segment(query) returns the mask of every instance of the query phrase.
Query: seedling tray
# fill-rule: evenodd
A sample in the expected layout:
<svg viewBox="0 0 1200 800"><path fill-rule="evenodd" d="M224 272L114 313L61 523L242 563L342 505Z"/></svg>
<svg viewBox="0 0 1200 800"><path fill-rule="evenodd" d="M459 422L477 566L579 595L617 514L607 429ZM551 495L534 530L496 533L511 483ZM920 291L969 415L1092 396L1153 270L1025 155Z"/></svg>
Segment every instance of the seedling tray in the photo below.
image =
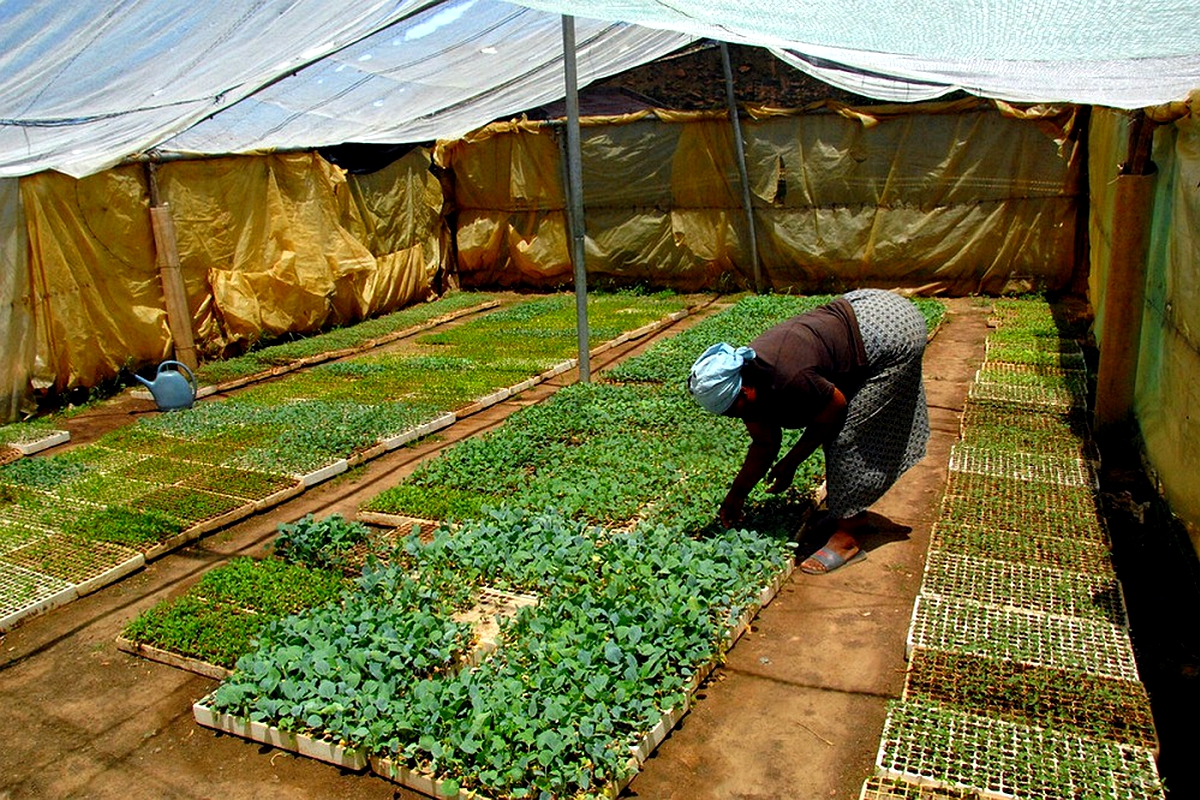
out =
<svg viewBox="0 0 1200 800"><path fill-rule="evenodd" d="M874 776L865 780L858 800L974 800L979 796L974 791L967 789L954 789L913 782L897 777L884 777Z"/></svg>
<svg viewBox="0 0 1200 800"><path fill-rule="evenodd" d="M1005 529L1021 531L1047 531L1063 535L1083 536L1091 540L1109 542L1103 528L1099 499L1092 487L1032 481L965 471L950 471L943 507L952 504L957 506L956 513L968 510L976 516L978 522Z"/></svg>
<svg viewBox="0 0 1200 800"><path fill-rule="evenodd" d="M8 442L9 446L17 450L23 455L28 456L38 453L55 446L66 443L70 440L70 432L63 430L52 430L48 431L39 431L27 439Z"/></svg>
<svg viewBox="0 0 1200 800"><path fill-rule="evenodd" d="M1150 751L1055 732L913 702L899 702L892 707L886 720L876 764L883 775L939 787L974 790L983 798L1021 798L1025 800L1060 800L1064 798L1111 798L1115 800L1149 800L1166 797Z"/></svg>
<svg viewBox="0 0 1200 800"><path fill-rule="evenodd" d="M181 655L171 651L159 648L143 643L135 642L119 635L116 642L118 650L152 661L218 680L224 679L232 671L221 666L202 660Z"/></svg>
<svg viewBox="0 0 1200 800"><path fill-rule="evenodd" d="M1088 375L1084 370L1036 365L991 362L983 365L977 370L975 378L977 383L1015 385L1033 385L1054 388L1062 388L1079 395L1086 396L1088 392Z"/></svg>
<svg viewBox="0 0 1200 800"><path fill-rule="evenodd" d="M912 655L906 677L903 699L910 701L926 702L983 716L1148 749L1157 754L1158 743L1149 700L1144 686L1138 682L1099 677L1079 672L1045 668L998 659L917 648Z"/></svg>
<svg viewBox="0 0 1200 800"><path fill-rule="evenodd" d="M75 600L77 596L76 588L67 581L0 561L0 632L8 631L27 618Z"/></svg>
<svg viewBox="0 0 1200 800"><path fill-rule="evenodd" d="M976 381L968 390L968 397L973 400L1010 404L1035 409L1044 408L1078 410L1087 410L1087 396L1060 386L1022 385L980 382Z"/></svg>
<svg viewBox="0 0 1200 800"><path fill-rule="evenodd" d="M919 647L1006 659L1036 666L1079 671L1094 675L1133 681L1139 680L1131 642L1127 630L1109 623L984 606L966 601L941 597L918 596L914 607L907 645L908 656Z"/></svg>
<svg viewBox="0 0 1200 800"><path fill-rule="evenodd" d="M922 595L960 599L1002 609L1010 608L1055 615L1101 620L1127 628L1127 614L1121 586L1116 577L1074 572L1013 561L1003 561L933 551L928 554L921 590Z"/></svg>
<svg viewBox="0 0 1200 800"><path fill-rule="evenodd" d="M1081 412L1061 411L1047 411L970 398L964 408L960 423L960 436L964 444L984 448L1072 457L1082 456L1093 463L1099 463L1099 453L1092 439L1086 415Z"/></svg>
<svg viewBox="0 0 1200 800"><path fill-rule="evenodd" d="M1082 349L1077 341L1050 337L1031 337L1027 339L1008 341L997 341L989 337L985 347L985 363L996 362L1076 370L1086 370L1086 363Z"/></svg>
<svg viewBox="0 0 1200 800"><path fill-rule="evenodd" d="M500 618L512 618L523 608L537 605L539 599L534 595L514 593L488 587L483 587L480 591L475 604L464 612L454 615L455 621L470 624L475 634L476 645L466 657L464 662L468 666L475 666L500 646Z"/></svg>
<svg viewBox="0 0 1200 800"><path fill-rule="evenodd" d="M5 560L12 564L60 579L73 585L78 596L84 596L120 579L142 567L145 562L143 554L131 548L103 541L93 541L55 533L6 554Z"/></svg>
<svg viewBox="0 0 1200 800"><path fill-rule="evenodd" d="M1059 535L1041 528L1024 532L993 527L944 515L932 530L930 551L1052 568L1096 576L1101 579L1114 579L1115 575L1110 548L1102 542Z"/></svg>
<svg viewBox="0 0 1200 800"><path fill-rule="evenodd" d="M346 769L358 772L365 770L368 764L366 752L361 748L351 747L342 743L319 739L308 734L281 730L277 727L220 712L211 707L211 694L193 703L193 717L200 725L328 763Z"/></svg>
<svg viewBox="0 0 1200 800"><path fill-rule="evenodd" d="M51 535L52 530L39 526L32 525L22 521L0 518L0 556L23 547Z"/></svg>
<svg viewBox="0 0 1200 800"><path fill-rule="evenodd" d="M1034 453L1019 453L999 451L959 443L951 449L949 470L1011 479L1055 484L1061 486L1086 487L1098 491L1098 478L1090 464L1080 457L1066 458Z"/></svg>

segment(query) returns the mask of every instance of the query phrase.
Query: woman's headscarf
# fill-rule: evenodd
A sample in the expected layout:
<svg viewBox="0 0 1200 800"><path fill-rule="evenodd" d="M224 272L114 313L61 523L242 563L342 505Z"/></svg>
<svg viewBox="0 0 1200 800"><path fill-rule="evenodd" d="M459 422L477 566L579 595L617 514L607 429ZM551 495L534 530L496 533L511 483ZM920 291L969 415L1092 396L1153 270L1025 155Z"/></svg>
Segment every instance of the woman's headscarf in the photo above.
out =
<svg viewBox="0 0 1200 800"><path fill-rule="evenodd" d="M696 360L691 369L688 381L688 389L697 403L711 413L722 414L732 406L742 386L741 369L743 364L755 357L755 352L749 347L734 348L727 343L720 343L710 347Z"/></svg>

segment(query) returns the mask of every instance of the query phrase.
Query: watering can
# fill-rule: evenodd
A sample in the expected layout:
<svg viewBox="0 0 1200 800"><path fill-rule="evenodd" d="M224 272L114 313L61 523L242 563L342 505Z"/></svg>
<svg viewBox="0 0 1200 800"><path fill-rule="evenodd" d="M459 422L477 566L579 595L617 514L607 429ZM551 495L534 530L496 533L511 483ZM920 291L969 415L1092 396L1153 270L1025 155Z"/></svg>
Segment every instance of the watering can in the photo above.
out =
<svg viewBox="0 0 1200 800"><path fill-rule="evenodd" d="M134 377L149 389L155 402L160 410L168 410L190 408L196 398L197 386L195 376L189 368L181 362L168 360L159 365L155 379L151 381L134 374Z"/></svg>

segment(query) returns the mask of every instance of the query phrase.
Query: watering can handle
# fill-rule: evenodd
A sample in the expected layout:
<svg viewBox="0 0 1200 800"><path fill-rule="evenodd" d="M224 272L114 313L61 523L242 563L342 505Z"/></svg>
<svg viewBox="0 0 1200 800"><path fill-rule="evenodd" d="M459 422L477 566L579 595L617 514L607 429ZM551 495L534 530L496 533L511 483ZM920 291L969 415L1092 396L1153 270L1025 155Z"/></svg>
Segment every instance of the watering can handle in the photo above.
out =
<svg viewBox="0 0 1200 800"><path fill-rule="evenodd" d="M198 384L193 372L187 365L177 361L169 360L161 363L158 368L157 373L161 373L163 369L169 366L184 374L190 385L194 395L198 390Z"/></svg>

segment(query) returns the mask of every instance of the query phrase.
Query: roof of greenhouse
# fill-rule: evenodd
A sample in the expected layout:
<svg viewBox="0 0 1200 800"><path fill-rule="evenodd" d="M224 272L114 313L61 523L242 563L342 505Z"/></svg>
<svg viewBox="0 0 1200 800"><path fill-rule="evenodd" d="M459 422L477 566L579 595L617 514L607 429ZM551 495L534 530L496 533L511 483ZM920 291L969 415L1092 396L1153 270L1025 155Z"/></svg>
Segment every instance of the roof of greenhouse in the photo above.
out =
<svg viewBox="0 0 1200 800"><path fill-rule="evenodd" d="M704 37L764 47L791 65L842 89L887 101L923 101L957 90L1012 102L1072 102L1132 109L1181 100L1200 84L1200 4L1186 0L1008 0L964 5L954 0L821 0L708 0L667 4L654 0L371 0L344 5L312 0L265 0L251 5L208 0L131 0L94 4L0 0L0 178L52 169L82 177L146 152L204 155L315 147L350 142L405 143L457 137L488 122L560 99L564 93L561 14L573 15L580 86L644 64Z"/></svg>

